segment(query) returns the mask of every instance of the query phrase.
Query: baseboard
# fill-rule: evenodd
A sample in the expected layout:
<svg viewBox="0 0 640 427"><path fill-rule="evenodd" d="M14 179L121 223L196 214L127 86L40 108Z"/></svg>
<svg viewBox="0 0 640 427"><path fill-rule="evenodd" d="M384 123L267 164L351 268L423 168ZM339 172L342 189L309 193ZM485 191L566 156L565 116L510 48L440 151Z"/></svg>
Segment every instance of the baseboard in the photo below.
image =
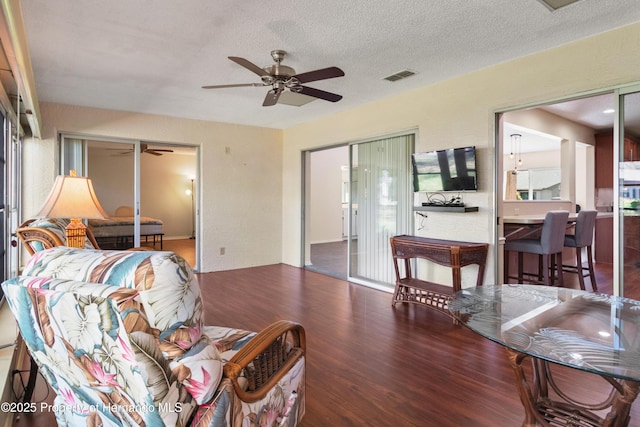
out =
<svg viewBox="0 0 640 427"><path fill-rule="evenodd" d="M186 235L184 236L165 236L163 237L163 241L172 240L179 240L190 239L191 237L190 235Z"/></svg>
<svg viewBox="0 0 640 427"><path fill-rule="evenodd" d="M345 241L346 240L341 238L340 240L327 240L310 242L311 245L317 244L336 243L341 243Z"/></svg>

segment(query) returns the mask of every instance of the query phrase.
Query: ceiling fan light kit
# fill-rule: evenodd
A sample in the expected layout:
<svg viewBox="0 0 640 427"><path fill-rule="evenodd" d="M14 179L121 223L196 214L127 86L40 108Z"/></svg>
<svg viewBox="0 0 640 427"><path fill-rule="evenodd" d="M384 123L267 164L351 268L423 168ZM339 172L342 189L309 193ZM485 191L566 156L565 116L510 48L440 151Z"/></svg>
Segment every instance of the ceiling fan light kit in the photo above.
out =
<svg viewBox="0 0 640 427"><path fill-rule="evenodd" d="M280 64L286 55L285 50L273 50L270 54L276 63L262 68L243 58L230 56L230 60L260 76L262 83L253 83L203 86L204 89L212 89L238 87L258 87L271 86L271 88L267 93L262 105L265 106L272 106L277 103L282 93L287 89L291 92L306 95L315 98L321 99L332 102L338 102L343 96L333 93L302 85L305 83L345 76L344 72L339 67L329 67L299 74L298 75L292 67Z"/></svg>

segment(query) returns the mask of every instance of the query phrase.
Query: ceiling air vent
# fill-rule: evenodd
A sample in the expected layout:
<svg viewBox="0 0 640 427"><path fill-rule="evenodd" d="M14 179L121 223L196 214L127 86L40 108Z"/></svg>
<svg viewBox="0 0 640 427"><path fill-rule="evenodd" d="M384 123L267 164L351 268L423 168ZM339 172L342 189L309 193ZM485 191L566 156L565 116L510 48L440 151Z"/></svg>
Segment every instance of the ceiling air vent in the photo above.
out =
<svg viewBox="0 0 640 427"><path fill-rule="evenodd" d="M546 6L549 10L554 11L561 8L577 2L581 0L539 0L540 2Z"/></svg>
<svg viewBox="0 0 640 427"><path fill-rule="evenodd" d="M404 70L399 72L398 72L389 76L383 78L383 79L388 81L393 82L412 76L416 73L415 72L408 70Z"/></svg>

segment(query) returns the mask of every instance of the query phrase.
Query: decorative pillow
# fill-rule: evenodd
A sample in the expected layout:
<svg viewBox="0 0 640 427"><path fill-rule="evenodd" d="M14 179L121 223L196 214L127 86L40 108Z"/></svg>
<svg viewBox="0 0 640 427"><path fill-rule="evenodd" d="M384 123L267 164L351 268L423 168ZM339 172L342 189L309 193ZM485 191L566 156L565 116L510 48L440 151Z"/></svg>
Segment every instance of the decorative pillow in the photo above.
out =
<svg viewBox="0 0 640 427"><path fill-rule="evenodd" d="M134 215L134 211L132 207L128 206L120 206L114 211L114 216L119 217L133 217Z"/></svg>

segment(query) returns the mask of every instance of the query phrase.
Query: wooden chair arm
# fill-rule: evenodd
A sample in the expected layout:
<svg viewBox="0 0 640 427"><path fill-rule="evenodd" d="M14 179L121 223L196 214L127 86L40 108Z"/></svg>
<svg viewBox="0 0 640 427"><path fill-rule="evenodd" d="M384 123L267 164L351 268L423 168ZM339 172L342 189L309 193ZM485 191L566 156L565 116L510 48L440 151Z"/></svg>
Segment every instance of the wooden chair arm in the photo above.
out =
<svg viewBox="0 0 640 427"><path fill-rule="evenodd" d="M306 352L306 341L304 328L300 324L285 320L281 320L273 323L261 331L246 344L224 366L224 374L232 382L235 392L241 400L249 403L257 401L263 398ZM248 387L242 387L238 381L239 377L245 377L248 383Z"/></svg>
<svg viewBox="0 0 640 427"><path fill-rule="evenodd" d="M24 247L30 255L34 255L35 252L30 243L33 242L38 242L42 244L44 249L49 249L53 247L63 246L67 245L55 233L46 228L40 227L31 227L27 226L34 220L29 220L23 224L15 232L23 244ZM100 248L91 229L87 227L86 232L86 236L96 250L100 250ZM141 251L148 251L154 249L143 247L138 247L136 248L131 248L128 250Z"/></svg>
<svg viewBox="0 0 640 427"><path fill-rule="evenodd" d="M86 230L86 235L89 240L95 249L100 249L100 248L94 235L90 227L87 227Z"/></svg>
<svg viewBox="0 0 640 427"><path fill-rule="evenodd" d="M33 242L38 242L42 244L45 249L65 245L56 234L46 229L37 227L21 227L16 230L17 235L23 244L24 247L30 255L34 255L35 252L30 243Z"/></svg>

